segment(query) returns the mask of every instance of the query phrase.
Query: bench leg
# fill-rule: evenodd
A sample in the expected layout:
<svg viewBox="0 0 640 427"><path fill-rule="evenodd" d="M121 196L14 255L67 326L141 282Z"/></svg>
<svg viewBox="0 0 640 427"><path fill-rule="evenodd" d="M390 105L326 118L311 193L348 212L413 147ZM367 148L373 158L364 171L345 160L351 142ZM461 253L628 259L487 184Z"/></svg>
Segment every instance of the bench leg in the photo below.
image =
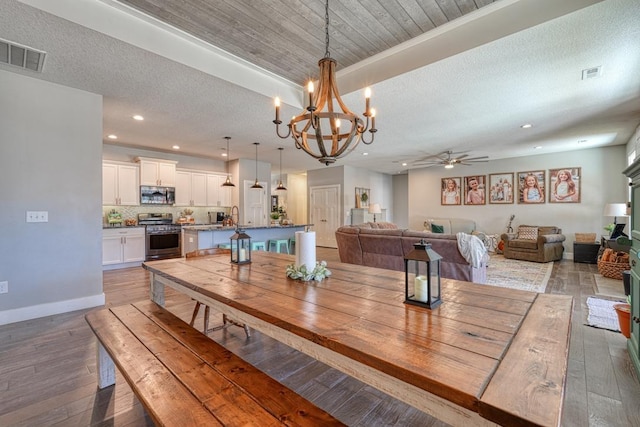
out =
<svg viewBox="0 0 640 427"><path fill-rule="evenodd" d="M101 343L98 340L97 353L96 357L97 363L98 387L102 389L115 384L115 366L111 358Z"/></svg>

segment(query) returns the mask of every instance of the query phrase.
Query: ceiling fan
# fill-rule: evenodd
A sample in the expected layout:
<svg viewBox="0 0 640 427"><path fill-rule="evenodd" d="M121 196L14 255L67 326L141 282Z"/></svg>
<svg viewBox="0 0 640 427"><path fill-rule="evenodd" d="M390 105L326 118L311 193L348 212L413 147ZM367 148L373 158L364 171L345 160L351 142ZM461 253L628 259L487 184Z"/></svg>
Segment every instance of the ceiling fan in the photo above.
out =
<svg viewBox="0 0 640 427"><path fill-rule="evenodd" d="M413 162L413 166L419 166L428 167L442 165L446 168L453 168L456 164L465 165L471 165L478 162L488 162L488 156L469 157L469 155L464 152L458 152L458 153L448 150L437 154L428 156Z"/></svg>

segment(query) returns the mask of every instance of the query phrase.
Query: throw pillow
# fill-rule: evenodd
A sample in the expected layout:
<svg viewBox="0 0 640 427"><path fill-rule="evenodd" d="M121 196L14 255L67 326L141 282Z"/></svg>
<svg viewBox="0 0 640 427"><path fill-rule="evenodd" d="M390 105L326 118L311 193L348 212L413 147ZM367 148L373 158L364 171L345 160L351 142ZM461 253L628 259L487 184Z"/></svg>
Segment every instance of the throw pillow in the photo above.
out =
<svg viewBox="0 0 640 427"><path fill-rule="evenodd" d="M431 232L434 233L444 233L444 226L431 223Z"/></svg>
<svg viewBox="0 0 640 427"><path fill-rule="evenodd" d="M538 236L538 227L520 226L518 229L518 234L517 238L520 239L532 240L536 240Z"/></svg>

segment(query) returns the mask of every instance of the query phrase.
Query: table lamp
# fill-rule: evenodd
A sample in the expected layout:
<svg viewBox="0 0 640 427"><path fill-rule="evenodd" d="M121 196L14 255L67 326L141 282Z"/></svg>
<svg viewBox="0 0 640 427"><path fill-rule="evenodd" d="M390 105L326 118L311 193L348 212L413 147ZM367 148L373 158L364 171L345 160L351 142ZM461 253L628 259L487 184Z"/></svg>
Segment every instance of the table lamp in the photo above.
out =
<svg viewBox="0 0 640 427"><path fill-rule="evenodd" d="M376 214L380 214L381 213L381 209L380 204L376 203L375 204L371 204L368 209L368 211L369 213L374 215L373 220L374 224L376 221Z"/></svg>
<svg viewBox="0 0 640 427"><path fill-rule="evenodd" d="M627 217L628 216L626 212L627 208L626 203L611 203L605 205L604 214L602 215L610 217L614 217L614 224L617 224L617 216L623 217Z"/></svg>

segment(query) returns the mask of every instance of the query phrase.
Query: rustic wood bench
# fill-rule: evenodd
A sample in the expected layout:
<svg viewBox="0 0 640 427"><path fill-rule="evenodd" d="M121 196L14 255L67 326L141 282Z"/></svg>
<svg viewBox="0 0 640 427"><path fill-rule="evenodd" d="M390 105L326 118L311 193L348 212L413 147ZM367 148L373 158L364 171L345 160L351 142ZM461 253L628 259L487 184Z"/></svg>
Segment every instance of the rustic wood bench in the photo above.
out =
<svg viewBox="0 0 640 427"><path fill-rule="evenodd" d="M329 414L190 326L162 307L150 301L141 301L133 304L94 311L87 314L85 318L98 339L98 385L100 389L115 384L116 366L156 425L214 426L258 425L263 426L286 425L314 426L321 425L344 425Z"/></svg>

